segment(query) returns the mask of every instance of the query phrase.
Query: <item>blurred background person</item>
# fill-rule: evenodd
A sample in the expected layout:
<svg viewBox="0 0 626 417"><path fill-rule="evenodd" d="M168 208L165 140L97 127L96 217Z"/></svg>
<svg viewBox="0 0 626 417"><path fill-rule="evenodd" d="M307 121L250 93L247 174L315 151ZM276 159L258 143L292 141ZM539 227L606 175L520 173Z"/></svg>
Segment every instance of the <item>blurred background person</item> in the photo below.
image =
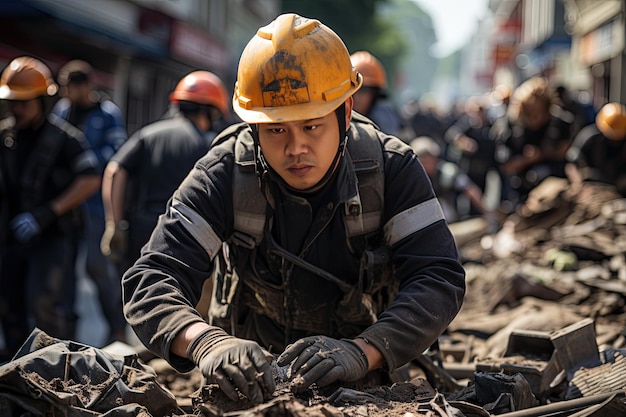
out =
<svg viewBox="0 0 626 417"><path fill-rule="evenodd" d="M507 112L510 101L511 95L513 91L511 86L507 84L496 84L489 94L490 105L487 111L489 119L491 124L494 125L501 120L507 120L506 117Z"/></svg>
<svg viewBox="0 0 626 417"><path fill-rule="evenodd" d="M587 92L583 92L577 93L572 91L564 85L556 85L555 92L561 106L573 115L573 119L571 131L572 137L575 137L582 128L594 123L594 119L596 115L593 107L590 102L589 95ZM585 98L584 101L580 99Z"/></svg>
<svg viewBox="0 0 626 417"><path fill-rule="evenodd" d="M106 220L106 229L101 241L101 251L119 265L121 271L125 271L139 256L141 247L148 241L159 215L163 213L168 200L198 159L206 153L217 133L216 129L231 120L228 94L220 78L208 71L194 71L183 77L169 96L170 103L178 110L175 115L167 114L163 119L147 125L136 132L131 137L110 160L105 169L102 188Z"/></svg>
<svg viewBox="0 0 626 417"><path fill-rule="evenodd" d="M567 153L567 176L573 184L579 185L584 181L592 181L613 185L620 194L626 197L626 105L615 102L611 102L604 105L599 111L595 119L595 123L584 128L579 132Z"/></svg>
<svg viewBox="0 0 626 417"><path fill-rule="evenodd" d="M456 163L469 177L476 186L480 189L482 194L487 193L487 181L489 172L500 173L495 159L496 139L492 131L492 125L488 112L487 98L483 96L472 96L466 101L463 114L447 129L444 135L444 139L448 145L446 159ZM465 211L472 215L481 214L473 204L467 204ZM500 196L500 189L494 191Z"/></svg>
<svg viewBox="0 0 626 417"><path fill-rule="evenodd" d="M361 89L354 94L354 110L372 120L385 133L401 138L403 130L403 121L393 102L389 98L387 92L387 77L382 63L368 51L357 51L350 56L353 67L363 75L363 85Z"/></svg>
<svg viewBox="0 0 626 417"><path fill-rule="evenodd" d="M431 181L448 223L451 223L468 218L458 211L458 200L460 196L466 197L476 212L482 215L489 215L490 211L483 202L483 194L481 190L461 168L453 162L441 159L442 150L435 140L429 137L424 136L413 139L409 144L420 160Z"/></svg>
<svg viewBox="0 0 626 417"><path fill-rule="evenodd" d="M78 241L83 225L80 205L100 187L100 181L98 160L79 130L49 112L58 88L48 67L41 61L32 57L23 56L13 59L3 71L0 80L0 100L4 100L15 122L14 128L4 130L0 152L0 177L5 180L7 195L1 200L4 223L0 229L7 234L2 238L3 246L0 250L0 317L8 353L13 355L35 326L54 337L66 339L74 338L76 319L74 308L75 279L74 264Z"/></svg>
<svg viewBox="0 0 626 417"><path fill-rule="evenodd" d="M546 178L550 176L565 178L565 155L572 141L571 127L574 119L572 114L559 106L554 92L546 79L542 77L533 77L516 88L512 95L508 110L509 127L503 138L504 147L498 156L501 160L501 168L505 181L505 198L514 207L525 201L530 190Z"/></svg>
<svg viewBox="0 0 626 417"><path fill-rule="evenodd" d="M94 88L92 65L82 60L73 60L68 62L59 69L57 77L62 98L55 105L52 112L80 129L96 154L102 170L111 157L127 139L126 128L120 108L108 98ZM85 271L96 285L102 312L109 328L106 344L116 340L126 341L126 323L122 311L120 274L115 265L102 254L99 244L105 229L104 210L101 191L92 194L83 205L85 217L85 233L79 248L77 268L79 272Z"/></svg>
<svg viewBox="0 0 626 417"><path fill-rule="evenodd" d="M444 134L450 124L450 115L439 109L435 101L432 97L423 97L418 100L414 99L409 100L404 106L403 116L406 121L407 128L411 133L409 141L416 137L423 136L427 136L432 138L442 147L443 155L447 152L447 145L444 140Z"/></svg>

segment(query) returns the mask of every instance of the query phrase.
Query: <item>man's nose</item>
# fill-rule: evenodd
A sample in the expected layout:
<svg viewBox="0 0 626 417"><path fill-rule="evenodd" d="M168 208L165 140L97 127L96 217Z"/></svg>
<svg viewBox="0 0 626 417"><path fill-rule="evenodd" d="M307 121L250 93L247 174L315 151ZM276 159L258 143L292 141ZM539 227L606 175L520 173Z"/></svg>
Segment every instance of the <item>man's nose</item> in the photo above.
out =
<svg viewBox="0 0 626 417"><path fill-rule="evenodd" d="M292 155L297 155L308 152L308 141L305 135L301 132L295 132L291 131L289 135L289 140L288 138L286 149L287 154Z"/></svg>

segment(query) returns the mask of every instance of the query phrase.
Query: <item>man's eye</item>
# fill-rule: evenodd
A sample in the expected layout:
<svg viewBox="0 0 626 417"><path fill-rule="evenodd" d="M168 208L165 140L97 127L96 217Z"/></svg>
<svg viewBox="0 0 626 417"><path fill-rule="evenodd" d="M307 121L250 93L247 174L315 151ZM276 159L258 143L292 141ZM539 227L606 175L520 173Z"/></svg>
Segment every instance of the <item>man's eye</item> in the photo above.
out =
<svg viewBox="0 0 626 417"><path fill-rule="evenodd" d="M283 133L285 130L282 128L271 128L270 131L271 133L276 134Z"/></svg>
<svg viewBox="0 0 626 417"><path fill-rule="evenodd" d="M316 125L309 125L304 127L306 128L304 129L309 130L314 130L320 126Z"/></svg>

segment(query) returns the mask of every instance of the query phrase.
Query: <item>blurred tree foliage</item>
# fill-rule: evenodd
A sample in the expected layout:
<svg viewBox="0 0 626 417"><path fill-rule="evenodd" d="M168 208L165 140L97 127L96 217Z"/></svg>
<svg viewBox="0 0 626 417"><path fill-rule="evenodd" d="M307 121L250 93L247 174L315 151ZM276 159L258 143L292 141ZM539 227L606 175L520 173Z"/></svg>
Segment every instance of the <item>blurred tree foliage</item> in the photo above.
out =
<svg viewBox="0 0 626 417"><path fill-rule="evenodd" d="M360 50L367 50L379 59L385 68L388 75L395 74L402 57L406 50L406 46L401 33L393 21L384 18L378 11L380 6L388 2L388 0L317 0L313 1L291 0L282 0L281 13L293 12L305 17L318 19L341 37L350 53Z"/></svg>

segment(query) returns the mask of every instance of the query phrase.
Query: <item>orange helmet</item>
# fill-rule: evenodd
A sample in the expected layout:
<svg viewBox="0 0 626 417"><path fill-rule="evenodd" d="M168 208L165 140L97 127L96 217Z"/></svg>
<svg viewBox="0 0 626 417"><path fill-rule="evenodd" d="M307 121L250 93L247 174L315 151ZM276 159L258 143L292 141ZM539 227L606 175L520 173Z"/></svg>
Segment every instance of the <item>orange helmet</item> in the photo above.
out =
<svg viewBox="0 0 626 417"><path fill-rule="evenodd" d="M181 79L174 90L169 97L170 102L177 103L180 101L186 101L206 105L211 105L219 109L223 116L227 117L229 112L228 103L228 96L225 88L220 78L211 72L199 70L190 73Z"/></svg>
<svg viewBox="0 0 626 417"><path fill-rule="evenodd" d="M614 140L622 140L626 139L626 106L616 102L612 102L606 104L601 108L596 117L596 125L603 135L609 139Z"/></svg>
<svg viewBox="0 0 626 417"><path fill-rule="evenodd" d="M363 77L363 85L366 87L377 87L383 89L387 87L386 73L380 61L370 53L366 51L357 51L351 55L351 61L353 66Z"/></svg>
<svg viewBox="0 0 626 417"><path fill-rule="evenodd" d="M52 96L57 93L58 87L54 81L50 70L44 63L34 58L25 56L16 58L4 69L0 78L0 99L24 101L33 99L42 96Z"/></svg>
<svg viewBox="0 0 626 417"><path fill-rule="evenodd" d="M254 37L249 41L240 58L238 69L238 76L233 98L233 108L242 120L250 124L277 122L284 122L324 117L336 109L361 87L362 78L352 66L347 48L335 32L317 20L290 13L281 15L268 25L259 29Z"/></svg>

